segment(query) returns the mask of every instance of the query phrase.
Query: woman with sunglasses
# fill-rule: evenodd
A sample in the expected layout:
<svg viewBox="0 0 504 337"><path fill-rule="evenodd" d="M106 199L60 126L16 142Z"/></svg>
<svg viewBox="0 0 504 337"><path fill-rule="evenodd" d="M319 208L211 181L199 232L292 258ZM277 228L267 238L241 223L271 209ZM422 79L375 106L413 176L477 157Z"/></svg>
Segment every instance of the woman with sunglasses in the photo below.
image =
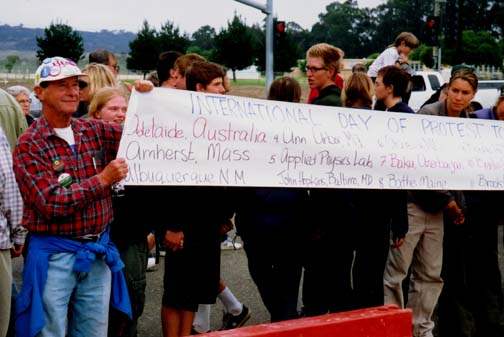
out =
<svg viewBox="0 0 504 337"><path fill-rule="evenodd" d="M90 63L83 69L82 73L89 75L79 79L79 91L80 101L77 112L74 115L74 117L81 117L88 114L89 105L95 94L99 89L106 87L117 87L117 82L114 75L108 67L102 64L94 63Z"/></svg>

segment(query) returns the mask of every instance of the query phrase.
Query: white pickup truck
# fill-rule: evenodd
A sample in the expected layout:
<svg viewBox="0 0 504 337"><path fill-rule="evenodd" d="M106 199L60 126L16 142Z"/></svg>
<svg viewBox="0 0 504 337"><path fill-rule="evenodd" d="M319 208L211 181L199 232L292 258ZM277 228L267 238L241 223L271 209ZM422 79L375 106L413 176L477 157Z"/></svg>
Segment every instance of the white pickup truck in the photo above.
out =
<svg viewBox="0 0 504 337"><path fill-rule="evenodd" d="M440 88L445 81L439 72L431 71L417 71L412 78L413 86L410 100L409 101L409 105L414 111L418 111L425 101L430 98L433 93ZM477 95L476 93L474 100L480 103L484 108L493 106L500 94L500 89L504 84L504 80L483 80L479 82Z"/></svg>

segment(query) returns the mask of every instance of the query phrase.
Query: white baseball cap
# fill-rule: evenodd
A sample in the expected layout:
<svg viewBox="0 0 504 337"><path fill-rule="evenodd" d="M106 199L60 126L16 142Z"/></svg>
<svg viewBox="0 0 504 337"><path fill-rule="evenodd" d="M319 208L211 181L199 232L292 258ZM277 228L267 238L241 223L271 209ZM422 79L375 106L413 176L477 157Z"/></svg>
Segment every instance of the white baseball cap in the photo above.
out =
<svg viewBox="0 0 504 337"><path fill-rule="evenodd" d="M39 86L43 82L54 81L70 77L77 76L86 76L86 74L83 74L79 68L76 63L71 60L61 57L57 56L55 57L47 58L43 60L42 64L37 68L35 75L35 86Z"/></svg>

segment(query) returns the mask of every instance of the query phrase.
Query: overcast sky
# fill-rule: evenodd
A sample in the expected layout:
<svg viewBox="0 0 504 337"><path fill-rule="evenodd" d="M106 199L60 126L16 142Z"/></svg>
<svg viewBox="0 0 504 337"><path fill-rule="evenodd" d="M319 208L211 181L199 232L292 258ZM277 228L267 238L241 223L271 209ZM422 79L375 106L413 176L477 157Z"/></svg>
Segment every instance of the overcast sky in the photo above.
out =
<svg viewBox="0 0 504 337"><path fill-rule="evenodd" d="M157 28L168 20L172 21L185 32L192 33L200 27L206 24L218 29L226 25L228 20L232 18L235 11L244 18L249 25L258 22L262 22L264 16L260 11L231 0L85 0L81 1L73 0L0 0L0 24L18 25L22 24L27 27L36 28L43 28L47 26L53 21L60 21L70 25L76 29L88 31L98 31L102 29L115 30L121 29L134 32L138 31L144 19ZM310 28L318 19L318 13L325 12L325 8L332 0L273 0L274 11L280 19L296 22L305 28ZM359 6L364 7L373 7L385 1L381 0L358 0ZM260 3L266 3L266 0L256 0Z"/></svg>

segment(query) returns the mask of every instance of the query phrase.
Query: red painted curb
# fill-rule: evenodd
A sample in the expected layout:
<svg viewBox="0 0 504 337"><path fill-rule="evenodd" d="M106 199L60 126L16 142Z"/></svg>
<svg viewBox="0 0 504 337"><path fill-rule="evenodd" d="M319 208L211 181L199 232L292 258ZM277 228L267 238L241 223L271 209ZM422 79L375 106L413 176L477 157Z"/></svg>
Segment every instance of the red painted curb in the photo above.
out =
<svg viewBox="0 0 504 337"><path fill-rule="evenodd" d="M356 337L412 337L412 314L410 309L400 309L392 304L386 306L378 307L312 317L293 320L269 324L264 324L231 330L215 332L199 335L203 337L252 337L328 337L333 336Z"/></svg>

